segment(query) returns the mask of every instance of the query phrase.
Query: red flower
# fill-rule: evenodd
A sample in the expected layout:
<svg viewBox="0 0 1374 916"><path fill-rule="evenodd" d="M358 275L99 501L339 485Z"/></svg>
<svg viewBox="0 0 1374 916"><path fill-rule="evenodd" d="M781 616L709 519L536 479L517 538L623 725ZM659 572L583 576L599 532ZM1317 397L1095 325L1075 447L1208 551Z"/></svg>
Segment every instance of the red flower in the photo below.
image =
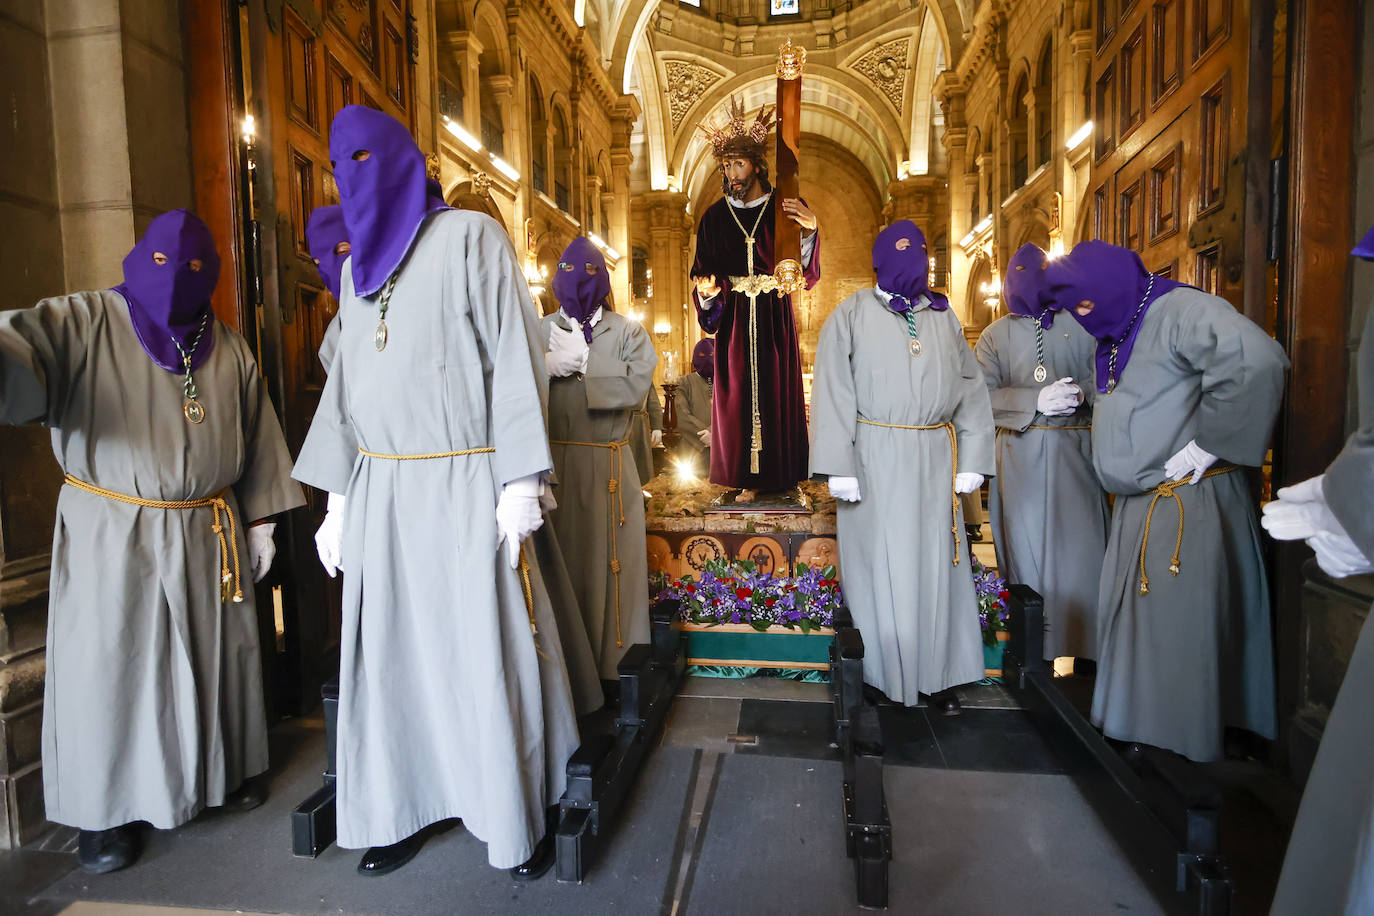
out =
<svg viewBox="0 0 1374 916"><path fill-rule="evenodd" d="M773 607L776 603L776 599L770 598L765 600L765 605L768 607Z"/></svg>
<svg viewBox="0 0 1374 916"><path fill-rule="evenodd" d="M1008 590L1002 590L998 592L999 599L1005 600L1009 598L1010 594Z"/></svg>
<svg viewBox="0 0 1374 916"><path fill-rule="evenodd" d="M694 584L687 584L686 589L687 593L692 594L696 592L697 588Z"/></svg>
<svg viewBox="0 0 1374 916"><path fill-rule="evenodd" d="M737 598L742 600L751 596L753 592L751 588L738 588L736 591Z"/></svg>

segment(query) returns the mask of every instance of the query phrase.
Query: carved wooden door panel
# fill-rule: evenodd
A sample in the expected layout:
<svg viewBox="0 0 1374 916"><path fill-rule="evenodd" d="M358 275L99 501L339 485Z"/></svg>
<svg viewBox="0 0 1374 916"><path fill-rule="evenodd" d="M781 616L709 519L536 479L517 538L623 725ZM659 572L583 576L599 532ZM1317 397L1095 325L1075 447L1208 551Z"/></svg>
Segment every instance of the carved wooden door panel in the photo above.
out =
<svg viewBox="0 0 1374 916"><path fill-rule="evenodd" d="M326 328L337 310L337 304L322 284L306 245L305 227L313 208L339 202L329 160L328 130L335 114L347 104L362 104L386 112L413 129L413 72L408 35L410 0L284 0L266 48L268 141L272 146L272 200L265 202L263 234L274 234L277 294L281 316L281 364L286 436L293 455L298 454L317 406L327 377L316 356ZM307 488L308 507L293 527L291 555L296 588L285 614L288 664L295 670L303 709L313 705L319 683L336 673L340 622L340 580L327 578L317 560L312 536L324 515L327 494Z"/></svg>
<svg viewBox="0 0 1374 916"><path fill-rule="evenodd" d="M1140 252L1147 267L1227 298L1238 308L1242 307L1245 209L1244 159L1247 139L1245 100L1249 60L1249 5L1228 0L1095 0L1096 52L1092 69L1094 124L1090 229L1093 236Z"/></svg>

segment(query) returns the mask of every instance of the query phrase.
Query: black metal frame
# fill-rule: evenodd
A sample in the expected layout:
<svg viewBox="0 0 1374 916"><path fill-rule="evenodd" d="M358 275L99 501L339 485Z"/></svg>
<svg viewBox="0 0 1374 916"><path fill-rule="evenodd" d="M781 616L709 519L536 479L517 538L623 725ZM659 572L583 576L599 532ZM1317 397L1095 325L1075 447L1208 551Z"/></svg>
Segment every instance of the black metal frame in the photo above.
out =
<svg viewBox="0 0 1374 916"><path fill-rule="evenodd" d="M556 835L557 881L581 883L601 852L651 748L657 744L665 726L669 709L686 670L686 645L677 601L660 601L651 608L651 644L632 645L619 664L619 708L613 733L586 737L567 765L567 786L560 802L560 820Z"/></svg>
<svg viewBox="0 0 1374 916"><path fill-rule="evenodd" d="M854 862L858 903L861 907L882 909L888 906L889 864L892 852L891 822L885 800L882 773L884 748L877 708L865 702L863 695L864 640L847 615L840 615L835 622L835 636L830 649L831 692L836 744L841 750L843 762L843 804L846 834L846 853Z"/></svg>
<svg viewBox="0 0 1374 916"><path fill-rule="evenodd" d="M1003 660L1004 679L1043 728L1058 739L1055 746L1076 764L1074 776L1088 800L1098 809L1161 902L1176 901L1178 912L1192 912L1204 916L1227 916L1232 911L1234 884L1219 846L1222 792L1196 765L1176 754L1153 747L1141 747L1129 762L1082 714L1052 681L1052 673L1043 659L1043 599L1032 589L1023 585L1010 585L1010 637Z"/></svg>

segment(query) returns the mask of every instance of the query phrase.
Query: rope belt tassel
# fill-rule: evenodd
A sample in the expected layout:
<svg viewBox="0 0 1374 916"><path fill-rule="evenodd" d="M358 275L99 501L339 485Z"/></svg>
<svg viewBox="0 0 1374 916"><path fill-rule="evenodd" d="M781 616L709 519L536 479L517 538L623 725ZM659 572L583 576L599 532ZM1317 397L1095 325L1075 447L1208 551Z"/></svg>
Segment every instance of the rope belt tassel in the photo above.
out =
<svg viewBox="0 0 1374 916"><path fill-rule="evenodd" d="M958 516L960 499L955 487L958 464L958 447L956 430L952 422L939 424L915 426L883 423L858 416L858 422L867 425L884 428L922 431L943 430L947 432L951 449L951 465L952 525L951 529L954 544L953 565L958 567L960 542Z"/></svg>
<svg viewBox="0 0 1374 916"><path fill-rule="evenodd" d="M1180 480L1164 482L1155 488L1148 507L1144 533L1139 558L1139 595L1144 596L1150 593L1149 580L1146 570L1146 556L1152 525L1153 513L1159 500L1163 498L1174 499L1178 507L1178 524L1175 547L1169 569L1171 575L1177 577L1181 570L1181 552L1184 528L1184 511L1182 499L1175 491L1188 483L1190 478L1184 478ZM1222 468L1212 469L1205 472L1201 479L1207 479L1236 471L1239 467L1231 465Z"/></svg>
<svg viewBox="0 0 1374 916"><path fill-rule="evenodd" d="M64 482L75 489L118 502L143 508L170 510L185 510L210 507L213 511L212 529L219 540L221 552L220 587L221 601L243 602L239 562L236 519L223 490L213 496L199 499L169 501L144 499L106 489L79 479L70 474L65 474Z"/></svg>
<svg viewBox="0 0 1374 916"><path fill-rule="evenodd" d="M629 446L629 439L616 442L593 442L562 440L550 440L551 445L610 449L611 453L611 473L608 480L608 517L612 522L610 529L610 542L611 552L610 569L614 577L616 643L617 649L624 646L621 627L620 566L618 555L618 530L625 522L620 480L623 470L623 450Z"/></svg>

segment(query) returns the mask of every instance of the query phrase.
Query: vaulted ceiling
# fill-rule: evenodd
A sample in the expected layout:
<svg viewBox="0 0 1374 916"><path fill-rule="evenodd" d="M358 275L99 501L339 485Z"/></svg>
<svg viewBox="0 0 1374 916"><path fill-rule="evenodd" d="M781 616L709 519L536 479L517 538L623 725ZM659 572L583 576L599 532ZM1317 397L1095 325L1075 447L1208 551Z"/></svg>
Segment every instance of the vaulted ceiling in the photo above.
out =
<svg viewBox="0 0 1374 916"><path fill-rule="evenodd" d="M776 48L789 38L809 51L803 82L803 151L807 134L822 137L850 151L862 164L881 198L889 182L906 175L931 171L940 115L931 93L936 74L960 54L972 3L953 0L862 0L833 8L829 0L802 0L802 15L790 21L770 18L766 0L706 0L706 11L672 0L578 0L580 14L598 39L613 82L638 96L644 113L636 135L636 190L677 188L694 197L715 166L698 125L719 118L731 94L741 96L750 112L774 100Z"/></svg>

